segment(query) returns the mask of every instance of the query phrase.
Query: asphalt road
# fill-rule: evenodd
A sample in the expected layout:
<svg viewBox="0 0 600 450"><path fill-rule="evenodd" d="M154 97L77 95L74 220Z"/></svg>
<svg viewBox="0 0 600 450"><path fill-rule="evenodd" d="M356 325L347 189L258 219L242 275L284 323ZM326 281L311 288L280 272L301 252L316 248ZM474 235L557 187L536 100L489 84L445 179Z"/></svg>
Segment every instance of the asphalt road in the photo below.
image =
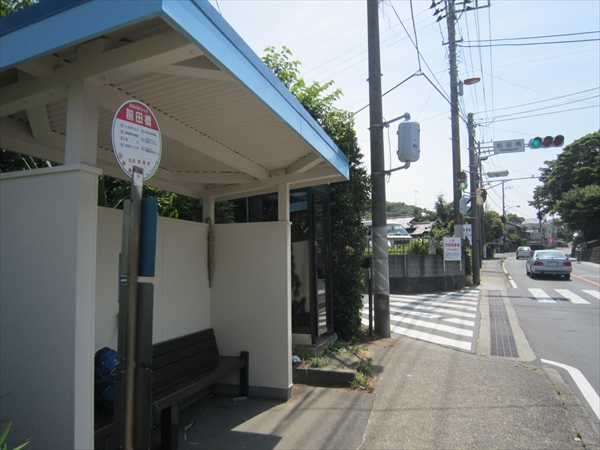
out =
<svg viewBox="0 0 600 450"><path fill-rule="evenodd" d="M585 389L575 371L555 366L575 391L581 394L582 403L587 407L590 397L595 404L600 393L600 268L597 264L572 262L573 271L570 280L556 277L544 276L533 279L526 275L525 259L515 260L515 253L506 254L505 269L512 279L513 288L509 289L508 294L522 328L534 353L540 360L556 362L579 370L583 375L595 393ZM589 410L595 422L599 421L597 404L595 410L590 406Z"/></svg>

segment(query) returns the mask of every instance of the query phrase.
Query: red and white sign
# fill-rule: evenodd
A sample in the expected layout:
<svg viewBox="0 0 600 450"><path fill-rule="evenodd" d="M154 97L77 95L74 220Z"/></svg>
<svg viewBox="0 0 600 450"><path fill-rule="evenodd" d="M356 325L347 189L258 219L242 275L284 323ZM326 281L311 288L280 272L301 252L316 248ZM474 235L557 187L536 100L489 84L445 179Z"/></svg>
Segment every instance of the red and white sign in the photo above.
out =
<svg viewBox="0 0 600 450"><path fill-rule="evenodd" d="M443 237L444 255L444 261L461 261L462 254L461 247L461 237Z"/></svg>
<svg viewBox="0 0 600 450"><path fill-rule="evenodd" d="M158 168L161 157L162 147L160 130L155 117L151 110L141 102L134 100L123 103L114 115L112 127L112 141L114 154L120 166L127 175L132 176L134 166L140 167L143 171L143 179L146 180L153 176Z"/></svg>

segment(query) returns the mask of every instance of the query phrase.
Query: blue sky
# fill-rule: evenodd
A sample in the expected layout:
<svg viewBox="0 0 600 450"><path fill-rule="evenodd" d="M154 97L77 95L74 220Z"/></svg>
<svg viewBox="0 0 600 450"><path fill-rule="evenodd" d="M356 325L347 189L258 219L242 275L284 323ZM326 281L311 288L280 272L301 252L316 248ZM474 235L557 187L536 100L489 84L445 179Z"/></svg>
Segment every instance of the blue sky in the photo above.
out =
<svg viewBox="0 0 600 450"><path fill-rule="evenodd" d="M599 87L600 83L600 3L596 0L575 1L492 1L492 6L461 14L456 27L456 37L466 43L459 50L459 79L481 77L481 83L465 87L460 103L461 114L475 113L476 138L485 147L496 141L564 134L566 144L600 129ZM380 25L383 93L388 91L419 70L426 75L412 78L387 94L383 101L384 119L389 120L408 112L421 126L421 157L408 170L393 172L386 189L387 201L400 201L431 209L438 195L443 193L446 200L453 200L450 105L438 90L449 96L446 20L436 22L430 0L386 1L380 4ZM209 0L260 57L267 46L288 46L301 64L301 73L307 81L333 81L345 93L336 106L354 112L368 104L367 35L366 0ZM506 210L533 219L536 211L528 204L545 160L555 159L563 149L551 148L492 156L483 165L484 172L509 171L508 179L529 178L505 182L504 199ZM369 112L366 108L356 114L356 130L366 166L370 167ZM384 132L386 169L401 166L395 155L397 122ZM502 188L498 186L488 189L487 208L502 212ZM468 169L466 124L461 120L461 160L463 169ZM494 47L465 47L483 40ZM498 40L541 36L555 36L543 39ZM421 61L404 28L417 43ZM540 45L536 43L572 41L568 43Z"/></svg>

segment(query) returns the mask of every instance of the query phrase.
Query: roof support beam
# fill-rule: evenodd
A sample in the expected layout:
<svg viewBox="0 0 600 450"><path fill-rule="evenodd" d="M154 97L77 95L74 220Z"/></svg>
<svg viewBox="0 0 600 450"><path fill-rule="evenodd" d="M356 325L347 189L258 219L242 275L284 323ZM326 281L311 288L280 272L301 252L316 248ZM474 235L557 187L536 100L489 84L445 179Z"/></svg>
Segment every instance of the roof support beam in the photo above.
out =
<svg viewBox="0 0 600 450"><path fill-rule="evenodd" d="M160 125L161 133L199 152L211 157L228 165L234 169L257 179L265 179L269 178L271 174L268 170L229 148L211 139L205 135L189 127L161 112L154 109L152 109ZM122 103L131 99L128 95L110 86L105 86L101 88L100 105L110 111L115 111Z"/></svg>
<svg viewBox="0 0 600 450"><path fill-rule="evenodd" d="M112 83L135 75L201 55L200 50L181 35L174 31L165 33L106 52L92 58L84 59L68 66L57 69L50 75L41 78L24 80L3 88L0 103L0 116L10 115L29 107L65 97L67 93L66 86L78 79L96 77L101 83Z"/></svg>

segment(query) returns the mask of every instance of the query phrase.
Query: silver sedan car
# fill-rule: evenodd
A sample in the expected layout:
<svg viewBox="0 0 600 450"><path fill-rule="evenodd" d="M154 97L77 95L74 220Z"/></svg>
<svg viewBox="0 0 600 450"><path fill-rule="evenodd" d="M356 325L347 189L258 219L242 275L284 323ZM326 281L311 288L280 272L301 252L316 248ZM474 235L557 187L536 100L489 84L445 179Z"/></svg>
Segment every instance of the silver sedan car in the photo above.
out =
<svg viewBox="0 0 600 450"><path fill-rule="evenodd" d="M563 276L564 278L568 280L572 271L572 265L568 257L560 251L554 250L535 250L526 262L526 270L527 274L534 278L538 275L543 274Z"/></svg>

